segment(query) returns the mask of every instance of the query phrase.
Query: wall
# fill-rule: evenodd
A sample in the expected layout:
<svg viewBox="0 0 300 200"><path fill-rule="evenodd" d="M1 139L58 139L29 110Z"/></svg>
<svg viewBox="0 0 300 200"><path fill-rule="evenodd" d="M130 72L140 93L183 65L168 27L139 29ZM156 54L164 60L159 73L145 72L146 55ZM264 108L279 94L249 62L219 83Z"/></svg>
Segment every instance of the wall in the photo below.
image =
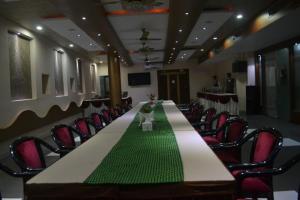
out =
<svg viewBox="0 0 300 200"><path fill-rule="evenodd" d="M236 82L236 92L238 96L239 100L239 109L241 112L245 112L246 110L246 93L247 77L247 73L232 73L232 67L232 63L235 61L232 59L228 59L230 60L222 61L217 63L211 64L215 71L215 76L216 74L221 85L221 87L225 87L226 75L227 73L231 73Z"/></svg>
<svg viewBox="0 0 300 200"><path fill-rule="evenodd" d="M145 86L128 86L128 73L133 73L144 72L144 65L140 64L139 65L135 65L131 67L121 66L121 79L122 91L128 91L128 93L133 99L133 105L137 104L140 101L144 101L149 99L147 95L152 94L158 95L157 76L157 70L150 70L151 76L151 85ZM196 95L198 91L201 91L203 87L208 87L212 85L212 81L211 78L214 72L214 69L209 67L204 66L200 66L194 62L188 62L184 63L176 63L172 65L163 66L162 70L175 69L189 69L190 99L196 99Z"/></svg>
<svg viewBox="0 0 300 200"><path fill-rule="evenodd" d="M25 29L12 22L0 17L0 64L1 68L0 79L0 91L1 89L0 97L1 101L0 108L0 129L7 128L15 121L19 114L26 110L32 110L40 117L44 117L53 105L58 105L62 110L66 110L69 106L71 102L75 102L79 106L83 99L91 95L90 91L91 81L89 70L90 63L89 59L77 54L73 51L61 47L54 42L48 39L41 33L35 33ZM31 72L33 99L13 101L12 102L10 94L10 80L9 57L8 30L11 30L22 33L32 38L33 38L30 43L30 50ZM63 58L63 77L65 92L65 96L56 97L55 92L55 83L54 74L55 58L54 49L61 49L64 51ZM71 90L70 81L70 77L76 77L76 64L75 59L80 57L82 61L83 79L83 84L84 92L81 94ZM49 91L46 95L42 93L42 74L49 74L49 79L48 83L49 87Z"/></svg>

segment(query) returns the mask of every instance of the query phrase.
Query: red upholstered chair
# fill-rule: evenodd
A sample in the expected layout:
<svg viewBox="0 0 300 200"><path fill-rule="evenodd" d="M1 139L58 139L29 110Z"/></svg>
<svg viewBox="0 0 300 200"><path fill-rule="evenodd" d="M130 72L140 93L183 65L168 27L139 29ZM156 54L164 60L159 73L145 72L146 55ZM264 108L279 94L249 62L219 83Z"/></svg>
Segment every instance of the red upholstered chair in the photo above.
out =
<svg viewBox="0 0 300 200"><path fill-rule="evenodd" d="M74 134L80 137L80 133L75 129L69 126L62 124L61 125L57 125L51 130L52 134L52 138L57 145L59 149L63 150L67 152L68 152L76 148L76 145L73 133Z"/></svg>
<svg viewBox="0 0 300 200"><path fill-rule="evenodd" d="M200 102L194 102L196 103L191 103L187 109L183 108L184 107L179 108L185 116L190 123L199 123L201 120L201 118L203 114L204 108L203 106L198 103Z"/></svg>
<svg viewBox="0 0 300 200"><path fill-rule="evenodd" d="M104 123L102 115L101 115L97 113L92 113L91 116L91 123L92 121L94 128L95 126L95 131L97 132L104 128Z"/></svg>
<svg viewBox="0 0 300 200"><path fill-rule="evenodd" d="M110 107L111 119L113 120L117 119L120 115L121 117L121 113L120 110L116 107L112 107L111 109Z"/></svg>
<svg viewBox="0 0 300 200"><path fill-rule="evenodd" d="M101 111L102 116L104 121L106 125L110 124L112 121L111 113L110 110L105 109Z"/></svg>
<svg viewBox="0 0 300 200"><path fill-rule="evenodd" d="M21 137L13 142L10 146L10 152L12 157L20 168L22 172L30 174L34 174L38 173L44 169L46 168L46 166L44 154L42 148L43 147L53 152L60 154L61 156L65 154L66 153L62 151L53 147L39 138L31 137Z"/></svg>
<svg viewBox="0 0 300 200"><path fill-rule="evenodd" d="M241 148L226 149L218 148L229 143L230 144L238 142L244 137L247 132L248 124L246 121L240 118L233 118L228 120L227 120L224 126L223 125L224 133L224 137L222 142L218 144L212 145L210 146L215 152L218 157L226 164L236 163L240 163L241 161Z"/></svg>
<svg viewBox="0 0 300 200"><path fill-rule="evenodd" d="M283 139L280 133L276 129L270 128L263 128L254 131L246 136L242 139L240 141L223 145L222 149L239 149L246 142L253 138L252 146L250 155L250 159L248 163L241 163L228 165L228 169L232 172L233 176L237 177L241 172L246 171L258 171L267 169L271 169L273 166L273 162L278 153L282 147L282 143ZM255 187L261 188L259 192L267 192L267 188L272 188L272 177L264 177L257 179L252 179L254 180L249 179L244 186L244 191L252 191Z"/></svg>
<svg viewBox="0 0 300 200"><path fill-rule="evenodd" d="M210 120L210 124L208 125L204 123L203 126L203 127L207 126L208 129L204 130L201 130L201 128L198 128L196 129L206 142L208 145L217 144L223 142L225 128L224 126L226 122L230 115L228 112L221 112L215 116ZM214 129L212 129L212 128L214 121L216 121L216 125Z"/></svg>
<svg viewBox="0 0 300 200"><path fill-rule="evenodd" d="M282 165L278 167L272 168L261 168L254 170L246 170L240 171L237 173L235 175L237 183L237 195L236 193L237 198L266 198L272 200L274 199L273 194L273 189L272 180L270 183L270 181L274 175L279 175L284 173L289 170L289 169L295 165L300 162L300 154L297 154L290 159ZM296 177L294 178L298 178L300 177Z"/></svg>
<svg viewBox="0 0 300 200"><path fill-rule="evenodd" d="M204 119L204 121L195 123L192 123L192 124L198 132L203 131L208 131L212 130L212 126L214 117L216 113L216 109L214 108L208 108L208 109L204 111L203 116L202 114L200 121L203 117Z"/></svg>
<svg viewBox="0 0 300 200"><path fill-rule="evenodd" d="M74 121L74 124L75 128L79 134L81 141L84 142L93 136L92 135L89 125L89 124L94 125L92 124L85 118L79 118Z"/></svg>

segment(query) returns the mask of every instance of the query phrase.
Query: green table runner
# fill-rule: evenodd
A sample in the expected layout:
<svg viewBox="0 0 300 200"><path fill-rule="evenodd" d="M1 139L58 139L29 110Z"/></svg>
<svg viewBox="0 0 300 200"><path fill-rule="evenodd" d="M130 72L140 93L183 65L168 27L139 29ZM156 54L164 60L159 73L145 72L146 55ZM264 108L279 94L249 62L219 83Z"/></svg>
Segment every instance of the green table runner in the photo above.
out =
<svg viewBox="0 0 300 200"><path fill-rule="evenodd" d="M176 139L171 126L168 121L162 106L161 103L154 108L154 126L153 131L147 132L143 132L139 126L138 128L139 120L138 113L124 134L118 142L103 160L101 163L85 181L85 183L92 184L145 184L166 183L183 182L183 167Z"/></svg>

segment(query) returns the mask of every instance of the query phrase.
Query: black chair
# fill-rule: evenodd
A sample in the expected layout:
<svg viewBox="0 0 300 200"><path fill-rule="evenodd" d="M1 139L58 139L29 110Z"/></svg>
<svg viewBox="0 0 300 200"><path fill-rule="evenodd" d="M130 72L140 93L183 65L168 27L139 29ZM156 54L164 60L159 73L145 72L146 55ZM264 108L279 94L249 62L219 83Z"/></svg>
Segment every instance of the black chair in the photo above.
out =
<svg viewBox="0 0 300 200"><path fill-rule="evenodd" d="M204 111L203 115L201 115L200 120L203 118L204 118L204 121L199 122L195 123L192 123L192 124L198 132L205 131L211 131L212 129L212 123L213 117L214 117L216 113L216 109L214 108L208 108L208 109Z"/></svg>
<svg viewBox="0 0 300 200"><path fill-rule="evenodd" d="M90 138L92 137L92 133L90 129L89 125L93 126L93 123L89 122L90 121L86 118L79 118L75 120L74 123L75 128L79 134L81 141L81 142L85 142L86 141ZM97 129L94 126L95 130Z"/></svg>
<svg viewBox="0 0 300 200"><path fill-rule="evenodd" d="M50 151L61 155L59 156L61 157L67 153L63 151L58 149L57 149L40 139L35 137L21 137L14 141L10 146L10 152L12 157L16 163L20 168L22 172L22 173L26 173L30 175L32 174L36 174L40 172L46 168L46 165L44 153L42 149L42 147L43 147Z"/></svg>
<svg viewBox="0 0 300 200"><path fill-rule="evenodd" d="M91 117L91 123L92 121L94 128L95 126L95 131L97 132L103 129L104 128L104 124L105 124L103 119L102 115L101 115L97 113L92 113L90 119Z"/></svg>
<svg viewBox="0 0 300 200"><path fill-rule="evenodd" d="M208 127L211 127L207 130L202 130L197 129L199 133L203 138L207 144L211 145L213 144L217 144L223 142L224 135L225 131L225 127L224 126L226 122L229 118L230 114L228 112L224 111L216 115L212 118ZM215 128L213 128L213 124L216 120L216 124ZM203 124L204 126L207 124Z"/></svg>
<svg viewBox="0 0 300 200"><path fill-rule="evenodd" d="M59 149L64 151L65 152L69 152L74 149L76 148L76 144L74 136L74 134L80 137L80 133L77 130L70 126L62 124L58 125L55 126L55 127L51 129L52 134L52 138L53 140L57 145Z"/></svg>
<svg viewBox="0 0 300 200"><path fill-rule="evenodd" d="M273 192L273 187L272 183L267 180L272 180L272 176L277 175L283 174L295 165L300 161L300 154L297 154L282 165L278 167L272 168L259 168L255 170L246 170L240 171L237 175L236 173L237 189L237 198L259 198L259 197L263 198L267 198L272 200L274 199ZM300 177L296 177L294 178L298 178Z"/></svg>

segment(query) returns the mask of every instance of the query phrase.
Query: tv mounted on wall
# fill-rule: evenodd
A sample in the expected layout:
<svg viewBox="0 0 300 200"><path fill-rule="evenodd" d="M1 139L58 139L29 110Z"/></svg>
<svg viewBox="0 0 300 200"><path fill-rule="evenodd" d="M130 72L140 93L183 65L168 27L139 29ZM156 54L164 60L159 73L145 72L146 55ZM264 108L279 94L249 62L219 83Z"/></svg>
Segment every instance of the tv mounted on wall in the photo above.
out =
<svg viewBox="0 0 300 200"><path fill-rule="evenodd" d="M151 83L151 79L150 72L147 72L143 73L129 73L128 76L128 85L131 86L148 85L152 84Z"/></svg>

